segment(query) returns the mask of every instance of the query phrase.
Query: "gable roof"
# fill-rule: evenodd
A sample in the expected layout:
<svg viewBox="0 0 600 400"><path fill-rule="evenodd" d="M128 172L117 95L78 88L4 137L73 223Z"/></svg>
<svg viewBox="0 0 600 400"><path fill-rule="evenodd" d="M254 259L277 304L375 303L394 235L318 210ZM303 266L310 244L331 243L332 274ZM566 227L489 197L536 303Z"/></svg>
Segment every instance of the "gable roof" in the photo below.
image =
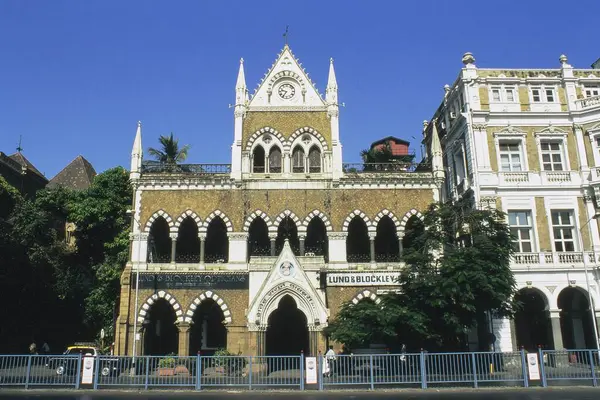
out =
<svg viewBox="0 0 600 400"><path fill-rule="evenodd" d="M393 141L398 144L404 144L408 146L411 144L407 141L396 137L390 136L383 138L376 141L371 144L371 147L378 146L376 145L384 144L388 141Z"/></svg>
<svg viewBox="0 0 600 400"><path fill-rule="evenodd" d="M60 186L68 189L81 190L86 189L90 187L95 176L96 176L96 172L91 164L83 156L79 155L55 176L50 181L47 186L48 188L52 188Z"/></svg>
<svg viewBox="0 0 600 400"><path fill-rule="evenodd" d="M26 167L27 169L45 180L47 180L43 173L41 173L24 155L20 152L16 152L8 157L17 162L22 166Z"/></svg>

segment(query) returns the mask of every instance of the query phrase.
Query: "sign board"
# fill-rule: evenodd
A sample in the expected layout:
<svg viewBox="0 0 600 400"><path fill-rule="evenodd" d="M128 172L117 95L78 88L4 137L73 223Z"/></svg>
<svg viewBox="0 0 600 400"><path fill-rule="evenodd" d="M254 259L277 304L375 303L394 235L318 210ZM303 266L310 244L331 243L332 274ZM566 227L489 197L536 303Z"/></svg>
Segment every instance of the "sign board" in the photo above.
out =
<svg viewBox="0 0 600 400"><path fill-rule="evenodd" d="M397 272L353 272L349 273L327 273L327 286L394 286L398 284L397 282L400 274Z"/></svg>
<svg viewBox="0 0 600 400"><path fill-rule="evenodd" d="M209 273L205 272L193 273L168 273L163 272L159 273L139 273L139 289L183 289L187 288L198 289L249 289L249 277L248 273ZM134 287L136 283L136 274L132 274L131 281Z"/></svg>
<svg viewBox="0 0 600 400"><path fill-rule="evenodd" d="M93 384L94 368L94 357L85 356L83 359L83 369L81 377L81 383L84 384Z"/></svg>
<svg viewBox="0 0 600 400"><path fill-rule="evenodd" d="M532 380L540 380L540 370L538 357L538 353L527 353L527 358L526 356L529 375L529 379Z"/></svg>
<svg viewBox="0 0 600 400"><path fill-rule="evenodd" d="M306 383L309 384L317 384L317 375L318 377L317 370L317 358L315 357L307 357L305 358L306 368L306 374L305 372L306 379Z"/></svg>

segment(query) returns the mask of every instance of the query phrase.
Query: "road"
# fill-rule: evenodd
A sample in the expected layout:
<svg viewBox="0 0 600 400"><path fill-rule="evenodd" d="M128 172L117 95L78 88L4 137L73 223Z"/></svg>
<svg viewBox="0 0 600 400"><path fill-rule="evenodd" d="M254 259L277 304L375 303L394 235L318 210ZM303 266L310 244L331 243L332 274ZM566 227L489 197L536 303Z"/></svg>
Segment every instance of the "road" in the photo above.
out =
<svg viewBox="0 0 600 400"><path fill-rule="evenodd" d="M170 392L164 391L150 392L81 391L77 392L71 391L13 391L0 389L0 399L41 400L119 400L148 399L174 399L233 400L359 400L423 399L428 400L461 400L465 399L470 400L597 400L600 395L600 388L547 388L543 389L529 388L530 389L464 390L432 390L377 391L371 392L354 391L296 392L246 392L242 391L230 392Z"/></svg>

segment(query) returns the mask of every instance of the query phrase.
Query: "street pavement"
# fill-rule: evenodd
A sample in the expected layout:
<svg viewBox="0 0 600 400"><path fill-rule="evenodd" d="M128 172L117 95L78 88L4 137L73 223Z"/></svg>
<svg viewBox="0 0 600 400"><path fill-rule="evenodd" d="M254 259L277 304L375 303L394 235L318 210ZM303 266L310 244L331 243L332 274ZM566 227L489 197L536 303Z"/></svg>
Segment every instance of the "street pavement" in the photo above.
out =
<svg viewBox="0 0 600 400"><path fill-rule="evenodd" d="M529 388L527 389L505 389L487 390L483 389L453 390L438 390L432 389L424 390L378 391L365 392L361 391L287 392L207 391L203 392L181 392L171 391L139 392L95 391L44 391L40 390L20 391L15 391L0 389L0 399L8 399L31 400L38 399L59 400L100 400L167 399L186 399L223 400L240 399L249 400L358 400L425 399L429 400L446 399L457 400L461 399L474 400L595 400L600 398L600 388Z"/></svg>

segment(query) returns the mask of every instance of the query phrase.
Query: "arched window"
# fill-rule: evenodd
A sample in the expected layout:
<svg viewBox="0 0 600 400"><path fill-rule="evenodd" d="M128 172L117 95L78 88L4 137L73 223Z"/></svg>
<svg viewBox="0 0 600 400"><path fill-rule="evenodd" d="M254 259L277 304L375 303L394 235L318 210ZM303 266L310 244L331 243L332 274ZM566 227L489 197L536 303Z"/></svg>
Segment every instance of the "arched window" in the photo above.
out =
<svg viewBox="0 0 600 400"><path fill-rule="evenodd" d="M248 257L253 256L268 256L270 253L270 240L268 234L268 228L266 222L261 218L257 218L252 221L249 227L248 246Z"/></svg>
<svg viewBox="0 0 600 400"><path fill-rule="evenodd" d="M265 173L265 152L262 146L261 147L260 145L255 147L253 151L253 167L252 171L255 173Z"/></svg>
<svg viewBox="0 0 600 400"><path fill-rule="evenodd" d="M198 236L198 227L194 219L190 217L186 217L180 225L177 239L176 252L176 262L181 263L198 263L200 260L200 242Z"/></svg>
<svg viewBox="0 0 600 400"><path fill-rule="evenodd" d="M312 254L318 256L324 256L325 262L328 262L328 240L326 227L322 220L318 217L313 217L307 227L307 232L305 242L305 255Z"/></svg>
<svg viewBox="0 0 600 400"><path fill-rule="evenodd" d="M395 225L389 216L386 215L380 219L377 225L375 241L375 257L378 262L399 262L399 242Z"/></svg>
<svg viewBox="0 0 600 400"><path fill-rule="evenodd" d="M293 173L304 173L305 171L305 154L303 149L299 146L297 146L294 150L292 156L292 169Z"/></svg>
<svg viewBox="0 0 600 400"><path fill-rule="evenodd" d="M148 259L149 263L166 263L170 262L171 252L171 239L169 235L169 226L165 219L161 216L154 221L150 229L148 240L149 240Z"/></svg>
<svg viewBox="0 0 600 400"><path fill-rule="evenodd" d="M269 173L281 173L282 169L281 155L281 151L278 147L274 146L276 147L271 148L269 155Z"/></svg>
<svg viewBox="0 0 600 400"><path fill-rule="evenodd" d="M423 221L417 216L413 214L408 220L405 226L404 235L402 240L403 252L408 253L414 251L418 251L424 245L419 241L424 240L422 236L424 232L425 228Z"/></svg>
<svg viewBox="0 0 600 400"><path fill-rule="evenodd" d="M228 253L229 245L226 226L223 220L217 216L208 224L205 246L205 263L219 263L228 261Z"/></svg>
<svg viewBox="0 0 600 400"><path fill-rule="evenodd" d="M347 255L347 261L351 263L362 262L370 262L370 244L367 227L365 221L358 216L355 216L351 221L348 227L348 233L346 245Z"/></svg>
<svg viewBox="0 0 600 400"><path fill-rule="evenodd" d="M321 153L318 147L316 146L311 147L311 148L309 152L309 172L312 173L320 173L321 171Z"/></svg>
<svg viewBox="0 0 600 400"><path fill-rule="evenodd" d="M299 255L299 241L297 229L296 225L292 219L288 216L289 217L284 218L279 225L277 234L276 243L276 255L279 255L284 246L285 239L288 239L291 248L295 255Z"/></svg>

